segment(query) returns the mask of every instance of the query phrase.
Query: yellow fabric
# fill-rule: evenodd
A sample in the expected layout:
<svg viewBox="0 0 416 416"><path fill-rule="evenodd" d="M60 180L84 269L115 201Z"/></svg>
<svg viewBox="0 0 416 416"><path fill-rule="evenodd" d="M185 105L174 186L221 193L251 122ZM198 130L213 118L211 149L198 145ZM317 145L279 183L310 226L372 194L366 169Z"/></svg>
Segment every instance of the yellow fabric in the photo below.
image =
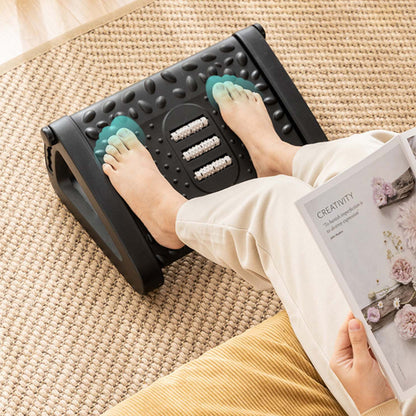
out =
<svg viewBox="0 0 416 416"><path fill-rule="evenodd" d="M186 364L171 374L158 380L150 386L127 399L105 413L104 416L170 415L168 416L233 415L260 415L334 416L346 414L328 391L297 340L289 322L287 313L283 311L206 353L199 358Z"/></svg>
<svg viewBox="0 0 416 416"><path fill-rule="evenodd" d="M373 408L363 413L362 416L401 416L402 414L398 401L396 399L392 399Z"/></svg>

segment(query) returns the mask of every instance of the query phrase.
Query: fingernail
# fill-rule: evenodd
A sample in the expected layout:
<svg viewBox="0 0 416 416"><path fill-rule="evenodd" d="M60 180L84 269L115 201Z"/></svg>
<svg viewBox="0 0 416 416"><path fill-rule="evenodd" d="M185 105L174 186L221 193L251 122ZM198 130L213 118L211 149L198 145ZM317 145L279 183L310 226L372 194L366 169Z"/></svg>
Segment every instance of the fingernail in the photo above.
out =
<svg viewBox="0 0 416 416"><path fill-rule="evenodd" d="M361 329L361 324L359 320L353 319L349 321L349 330L352 331L357 331Z"/></svg>

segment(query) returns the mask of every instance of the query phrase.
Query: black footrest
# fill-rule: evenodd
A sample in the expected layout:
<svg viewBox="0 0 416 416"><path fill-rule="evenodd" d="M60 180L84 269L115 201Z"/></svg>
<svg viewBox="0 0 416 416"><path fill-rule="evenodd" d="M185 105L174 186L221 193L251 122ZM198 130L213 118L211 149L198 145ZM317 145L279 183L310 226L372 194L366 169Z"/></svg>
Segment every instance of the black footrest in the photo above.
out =
<svg viewBox="0 0 416 416"><path fill-rule="evenodd" d="M284 69L266 42L263 28L258 23L240 31L225 40L190 57L70 116L66 116L41 129L45 145L45 159L51 182L57 194L135 289L142 294L163 284L162 268L190 251L187 247L180 250L170 250L157 244L140 221L132 212L110 184L93 152L100 131L120 115L128 116L141 126L146 136L146 147L152 155L159 169L176 190L188 198L204 195L255 177L255 171L244 145L225 124L218 111L212 108L206 95L205 83L210 75L234 75L252 81L262 93L273 124L280 137L290 143L298 145L326 140L324 133Z"/></svg>

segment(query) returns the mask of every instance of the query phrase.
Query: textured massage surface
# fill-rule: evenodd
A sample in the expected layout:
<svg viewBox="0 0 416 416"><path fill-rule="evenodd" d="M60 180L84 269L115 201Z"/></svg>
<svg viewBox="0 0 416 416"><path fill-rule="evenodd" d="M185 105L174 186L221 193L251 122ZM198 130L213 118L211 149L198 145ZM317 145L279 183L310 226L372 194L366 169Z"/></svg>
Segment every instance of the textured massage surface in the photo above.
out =
<svg viewBox="0 0 416 416"><path fill-rule="evenodd" d="M122 128L126 128L133 132L136 136L152 153L157 165L161 152L168 157L164 161L162 172L167 176L172 176L169 171L175 164L175 173L173 173L172 183L178 187L181 170L185 171L184 188L191 188L190 180L195 182L191 184L204 191L210 192L219 185L217 179L211 184L204 180L218 173L227 167L232 165L235 157L235 150L231 149L227 143L236 143L235 139L226 140L226 131L218 132L215 128L215 122L212 120L205 107L194 105L181 107L156 125L152 123L152 133L159 136L154 146L151 134L145 135L144 130L132 119L137 119L134 107L128 110L129 116L119 113L114 117L109 126L105 126L98 135L98 139L95 144L94 153L98 161L102 163L109 138L116 134ZM218 115L219 108L212 95L213 86L218 82L232 82L250 90L261 93L251 81L233 75L211 76L205 82L206 76L200 72L201 84L205 83L205 95L203 99L209 102L212 108L211 115ZM146 81L144 87L151 96L156 92L156 83L150 84L151 79ZM197 91L198 85L191 75L186 74L185 82ZM155 98L155 102L167 102L166 97L160 95ZM244 159L242 149L237 149L239 158ZM235 182L236 172L235 168L231 180L231 184ZM173 84L173 79L177 80L176 75L171 74L169 80ZM177 88L173 88L168 94L174 95ZM253 169L250 165L246 171L253 174ZM226 130L227 126L222 122L221 129ZM168 119L168 130L164 125ZM238 168L239 164L235 162L235 167ZM215 66L210 72L215 72ZM184 97L187 91L183 90ZM239 146L243 144L238 140ZM188 120L184 125L183 120ZM192 192L198 192L195 188ZM188 195L183 191L184 196ZM150 112L150 102L148 107Z"/></svg>
<svg viewBox="0 0 416 416"><path fill-rule="evenodd" d="M190 249L170 250L158 245L113 188L102 171L101 165L108 139L123 127L131 130L148 149L159 169L176 190L188 198L204 195L255 177L253 165L243 144L225 124L212 97L212 87L216 82L229 80L261 94L278 133L285 140L297 146L327 139L304 101L266 42L264 31L259 24L242 30L225 40L70 116L66 116L43 128L42 133L45 144L45 159L51 181L58 195L137 291L145 293L161 285L164 281L161 268L187 253Z"/></svg>

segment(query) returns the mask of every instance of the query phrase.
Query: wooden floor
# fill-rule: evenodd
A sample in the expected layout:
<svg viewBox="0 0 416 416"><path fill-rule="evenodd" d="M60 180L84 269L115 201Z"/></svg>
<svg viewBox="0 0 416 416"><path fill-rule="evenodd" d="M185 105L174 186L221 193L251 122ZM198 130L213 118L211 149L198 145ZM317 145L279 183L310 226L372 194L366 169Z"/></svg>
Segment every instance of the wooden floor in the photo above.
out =
<svg viewBox="0 0 416 416"><path fill-rule="evenodd" d="M0 74L28 59L32 58L61 43L131 11L151 2L151 0L0 0Z"/></svg>

